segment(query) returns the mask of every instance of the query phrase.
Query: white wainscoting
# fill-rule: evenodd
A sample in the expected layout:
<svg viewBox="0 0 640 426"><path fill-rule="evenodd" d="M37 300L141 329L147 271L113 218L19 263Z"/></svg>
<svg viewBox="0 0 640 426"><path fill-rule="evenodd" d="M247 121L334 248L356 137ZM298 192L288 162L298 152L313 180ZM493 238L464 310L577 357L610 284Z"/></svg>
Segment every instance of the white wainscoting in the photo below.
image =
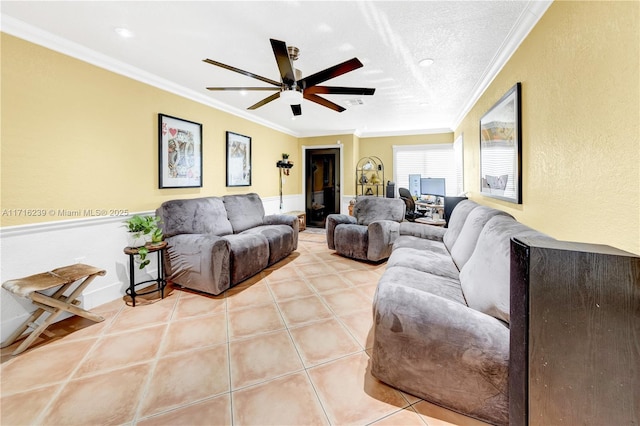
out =
<svg viewBox="0 0 640 426"><path fill-rule="evenodd" d="M126 245L126 232L122 225L127 216L105 217L69 220L0 228L0 282L36 274L76 263L83 263L105 269L106 275L97 277L85 290L81 299L83 308L89 309L123 297L129 284L128 256L122 251ZM35 308L28 300L18 297L2 288L0 292L1 332L1 340L5 341L8 336L21 325ZM300 195L283 196L283 209L280 211L280 197L268 197L262 199L266 215L296 210L304 210L304 197ZM151 278L156 276L157 267L156 256L152 254L150 264L143 270L136 269L137 282L147 275ZM154 214L150 211L136 214ZM59 317L65 319L68 315Z"/></svg>

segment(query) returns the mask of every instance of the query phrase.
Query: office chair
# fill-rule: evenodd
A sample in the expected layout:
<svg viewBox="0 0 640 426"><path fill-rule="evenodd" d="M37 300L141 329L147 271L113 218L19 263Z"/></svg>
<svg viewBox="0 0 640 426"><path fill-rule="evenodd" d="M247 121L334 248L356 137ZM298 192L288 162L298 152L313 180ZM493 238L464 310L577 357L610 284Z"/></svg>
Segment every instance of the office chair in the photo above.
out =
<svg viewBox="0 0 640 426"><path fill-rule="evenodd" d="M406 207L405 218L410 221L414 221L415 218L423 216L423 215L416 211L415 202L408 189L404 188L398 188L400 198L404 200Z"/></svg>

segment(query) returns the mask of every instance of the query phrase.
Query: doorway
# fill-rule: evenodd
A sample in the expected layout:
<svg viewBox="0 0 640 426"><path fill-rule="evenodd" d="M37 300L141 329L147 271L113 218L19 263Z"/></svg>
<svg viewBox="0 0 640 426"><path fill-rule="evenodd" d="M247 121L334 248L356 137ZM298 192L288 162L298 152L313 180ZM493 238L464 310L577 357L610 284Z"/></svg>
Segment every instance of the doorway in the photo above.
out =
<svg viewBox="0 0 640 426"><path fill-rule="evenodd" d="M307 149L305 156L305 168L306 172L305 185L305 201L307 217L307 226L312 227L324 228L327 215L340 212L340 172L341 168L340 161L340 149L336 148L323 148L321 149Z"/></svg>

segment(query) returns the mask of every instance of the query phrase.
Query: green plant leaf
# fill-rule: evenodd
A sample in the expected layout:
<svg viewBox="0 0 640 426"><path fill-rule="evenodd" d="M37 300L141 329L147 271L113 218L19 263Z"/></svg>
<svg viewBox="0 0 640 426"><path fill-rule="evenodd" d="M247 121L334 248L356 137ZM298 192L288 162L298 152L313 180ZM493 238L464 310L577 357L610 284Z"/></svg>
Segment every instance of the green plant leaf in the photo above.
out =
<svg viewBox="0 0 640 426"><path fill-rule="evenodd" d="M142 269L150 263L150 260L146 258L149 252L148 248L143 246L138 248L138 259L136 260L139 264L139 269Z"/></svg>

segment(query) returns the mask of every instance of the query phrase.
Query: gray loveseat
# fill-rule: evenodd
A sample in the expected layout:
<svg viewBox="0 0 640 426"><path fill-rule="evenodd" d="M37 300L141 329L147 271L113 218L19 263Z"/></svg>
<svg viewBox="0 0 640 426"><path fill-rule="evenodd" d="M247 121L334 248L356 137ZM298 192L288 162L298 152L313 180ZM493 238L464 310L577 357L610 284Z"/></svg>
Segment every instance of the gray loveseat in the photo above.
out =
<svg viewBox="0 0 640 426"><path fill-rule="evenodd" d="M495 424L508 424L508 402L510 278L510 238L516 236L532 236L550 238L521 224L508 214L467 200L455 206L447 229L408 222L402 223L385 271L379 282L374 300L374 341L372 355L372 374L382 381L423 399L475 418Z"/></svg>
<svg viewBox="0 0 640 426"><path fill-rule="evenodd" d="M195 290L217 295L284 258L297 249L299 224L297 216L285 215L266 215L260 197L255 193L239 195L233 195L166 201L156 211L156 215L162 219L161 226L169 246L165 264L168 279L178 285Z"/></svg>
<svg viewBox="0 0 640 426"><path fill-rule="evenodd" d="M377 262L388 258L391 253L392 244L399 235L400 222L404 219L406 204L400 199L366 196L358 198L353 210L354 217L342 214L331 214L327 217L326 226L326 232L328 247L341 255L356 259Z"/></svg>

